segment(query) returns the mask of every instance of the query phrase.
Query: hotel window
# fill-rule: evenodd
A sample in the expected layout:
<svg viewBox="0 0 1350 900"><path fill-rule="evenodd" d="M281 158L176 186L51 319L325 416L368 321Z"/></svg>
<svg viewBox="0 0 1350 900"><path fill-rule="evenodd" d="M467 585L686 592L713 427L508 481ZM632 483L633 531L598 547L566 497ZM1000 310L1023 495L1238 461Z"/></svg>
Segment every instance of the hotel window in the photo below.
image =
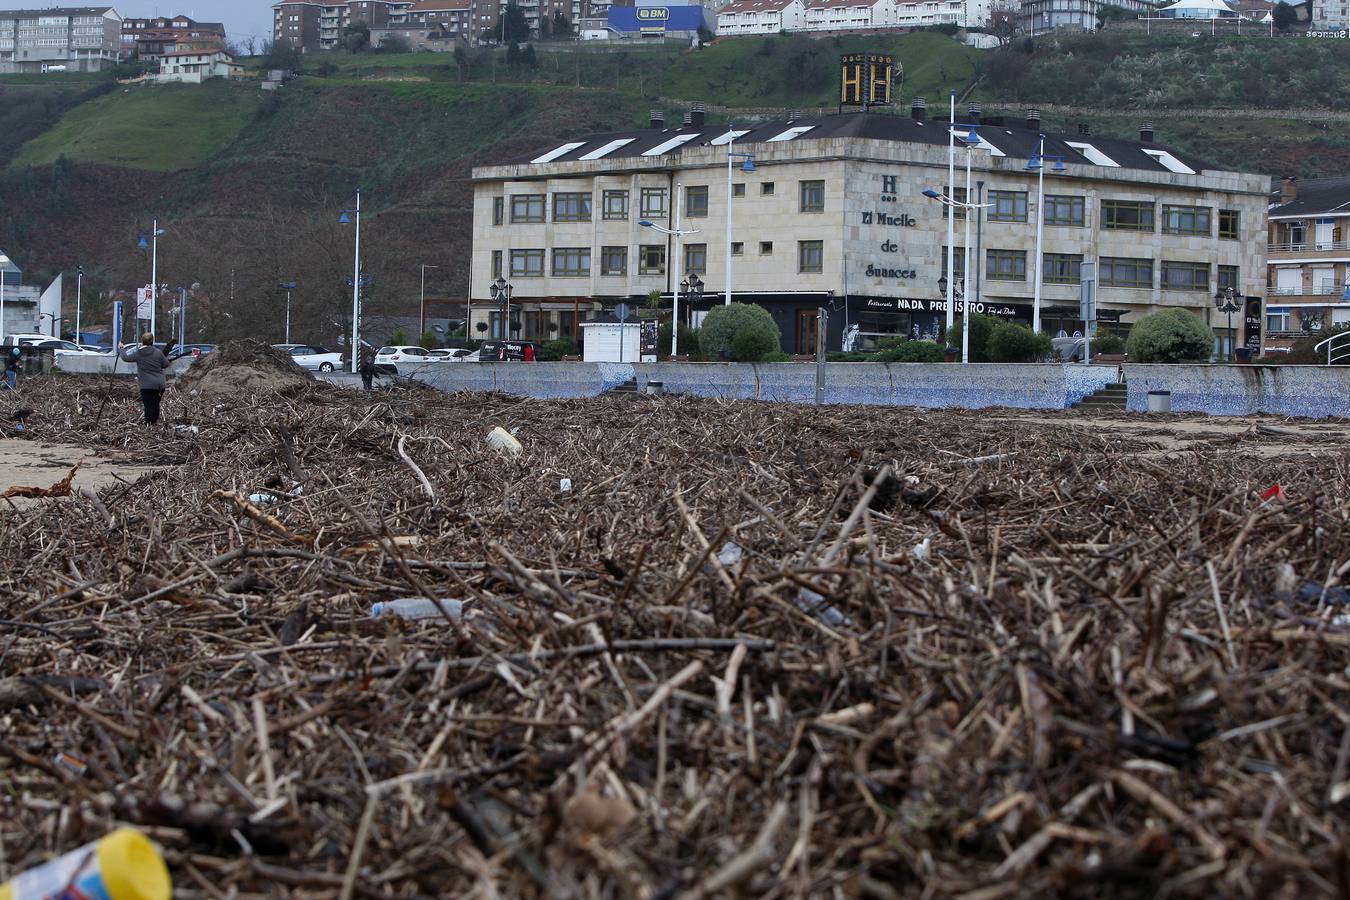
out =
<svg viewBox="0 0 1350 900"><path fill-rule="evenodd" d="M773 242L769 241L761 241L759 247L760 255L771 255L773 252Z"/></svg>
<svg viewBox="0 0 1350 900"><path fill-rule="evenodd" d="M684 274L694 273L699 274L707 274L707 244L684 244Z"/></svg>
<svg viewBox="0 0 1350 900"><path fill-rule="evenodd" d="M1267 332L1286 332L1292 330L1291 315L1290 307L1267 307L1266 328Z"/></svg>
<svg viewBox="0 0 1350 900"><path fill-rule="evenodd" d="M991 249L986 252L986 277L990 280L1013 281L1026 281L1026 251L1000 250Z"/></svg>
<svg viewBox="0 0 1350 900"><path fill-rule="evenodd" d="M603 218L607 220L627 220L629 212L629 192L625 190L604 190L603 195Z"/></svg>
<svg viewBox="0 0 1350 900"><path fill-rule="evenodd" d="M1169 261L1163 260L1161 269L1162 289L1178 291L1209 291L1210 268L1207 263Z"/></svg>
<svg viewBox="0 0 1350 900"><path fill-rule="evenodd" d="M1142 231L1151 232L1155 230L1155 212L1154 203L1147 201L1103 200L1101 228L1107 230Z"/></svg>
<svg viewBox="0 0 1350 900"><path fill-rule="evenodd" d="M990 190L988 196L988 201L991 205L988 211L988 220L992 222L1027 222L1027 193L1001 190Z"/></svg>
<svg viewBox="0 0 1350 900"><path fill-rule="evenodd" d="M601 250L601 276L626 276L628 271L627 256L627 246L603 246Z"/></svg>
<svg viewBox="0 0 1350 900"><path fill-rule="evenodd" d="M823 271L823 241L818 240L798 241L799 249L799 273L819 273Z"/></svg>
<svg viewBox="0 0 1350 900"><path fill-rule="evenodd" d="M949 187L944 190L944 196L958 203L962 203L966 202L966 192L964 188L951 188ZM966 214L966 210L958 206L954 210L954 215L957 220L964 219ZM953 210L946 202L942 202L944 220Z"/></svg>
<svg viewBox="0 0 1350 900"><path fill-rule="evenodd" d="M800 182L800 211L806 213L824 212L824 180L812 180Z"/></svg>
<svg viewBox="0 0 1350 900"><path fill-rule="evenodd" d="M1116 258L1104 257L1099 260L1098 273L1099 282L1102 286L1136 288L1152 288L1152 259Z"/></svg>
<svg viewBox="0 0 1350 900"><path fill-rule="evenodd" d="M1211 236L1211 209L1207 207L1194 207L1163 205L1163 233L1176 235Z"/></svg>
<svg viewBox="0 0 1350 900"><path fill-rule="evenodd" d="M1085 222L1085 198L1067 195L1048 195L1045 197L1044 224L1059 226L1083 226Z"/></svg>
<svg viewBox="0 0 1350 900"><path fill-rule="evenodd" d="M1082 254L1062 254L1046 253L1044 259L1042 281L1047 284L1079 284L1081 280L1081 272Z"/></svg>
<svg viewBox="0 0 1350 900"><path fill-rule="evenodd" d="M665 274L666 250L665 245L642 245L639 249L639 275L661 275Z"/></svg>
<svg viewBox="0 0 1350 900"><path fill-rule="evenodd" d="M953 254L954 266L958 279L963 279L965 274L965 252L963 247L955 247ZM944 244L941 251L941 256L940 263L942 276L947 276L947 248Z"/></svg>
<svg viewBox="0 0 1350 900"><path fill-rule="evenodd" d="M737 183L733 185L733 197L744 197L746 192L746 187L744 183Z"/></svg>
<svg viewBox="0 0 1350 900"><path fill-rule="evenodd" d="M591 249L587 248L557 248L553 249L552 268L552 275L562 277L576 277L589 276L591 265Z"/></svg>
<svg viewBox="0 0 1350 900"><path fill-rule="evenodd" d="M544 277L544 261L545 251L541 249L526 249L520 250L512 249L510 253L510 277L514 278L527 277Z"/></svg>
<svg viewBox="0 0 1350 900"><path fill-rule="evenodd" d="M667 215L667 190L663 188L642 188L640 195L640 214L644 219L663 218Z"/></svg>
<svg viewBox="0 0 1350 900"><path fill-rule="evenodd" d="M553 194L553 222L591 222L592 208L592 197L590 193L572 192L559 192Z"/></svg>
<svg viewBox="0 0 1350 900"><path fill-rule="evenodd" d="M1220 209L1218 216L1218 237L1222 239L1239 239L1240 229L1240 211Z"/></svg>
<svg viewBox="0 0 1350 900"><path fill-rule="evenodd" d="M1217 269L1217 286L1220 290L1231 287L1236 292L1240 294L1241 290L1239 280L1239 267L1233 266L1219 265Z"/></svg>
<svg viewBox="0 0 1350 900"><path fill-rule="evenodd" d="M504 213L505 197L495 197L493 200L493 226L501 226L504 221Z"/></svg>
<svg viewBox="0 0 1350 900"><path fill-rule="evenodd" d="M743 242L733 242L731 245L731 256L742 256L744 251L744 246Z"/></svg>
<svg viewBox="0 0 1350 900"><path fill-rule="evenodd" d="M685 216L690 217L706 217L708 213L708 206L709 190L707 186L694 186L686 188L685 195Z"/></svg>
<svg viewBox="0 0 1350 900"><path fill-rule="evenodd" d="M492 275L494 279L502 275L502 267L503 255L501 250L494 250L492 253Z"/></svg>
<svg viewBox="0 0 1350 900"><path fill-rule="evenodd" d="M761 196L767 196L775 194L775 186L774 182L764 182L761 186Z"/></svg>
<svg viewBox="0 0 1350 900"><path fill-rule="evenodd" d="M511 223L541 223L545 221L545 194L526 194L524 195L511 195Z"/></svg>

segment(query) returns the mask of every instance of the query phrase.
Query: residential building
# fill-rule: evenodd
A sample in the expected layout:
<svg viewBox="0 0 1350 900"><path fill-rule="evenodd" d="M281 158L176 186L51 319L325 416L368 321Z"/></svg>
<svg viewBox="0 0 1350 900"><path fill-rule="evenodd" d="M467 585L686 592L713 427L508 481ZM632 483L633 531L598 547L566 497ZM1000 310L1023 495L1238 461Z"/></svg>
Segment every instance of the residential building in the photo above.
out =
<svg viewBox="0 0 1350 900"><path fill-rule="evenodd" d="M23 281L23 271L0 247L0 278L4 282L3 334L30 333L39 333L39 303L42 292L35 286L24 286Z"/></svg>
<svg viewBox="0 0 1350 900"><path fill-rule="evenodd" d="M178 50L224 48L226 43L226 35L223 23L213 22L197 22L185 15L169 17L145 18L128 18L123 20L121 26L121 49L123 58L134 56L143 61L154 61L164 54Z"/></svg>
<svg viewBox="0 0 1350 900"><path fill-rule="evenodd" d="M186 50L164 53L160 59L160 71L155 77L155 81L166 82L200 83L213 78L238 78L242 76L242 66L237 65L230 54L222 49Z"/></svg>
<svg viewBox="0 0 1350 900"><path fill-rule="evenodd" d="M814 31L869 29L889 26L895 24L896 5L890 0L812 0L805 9L805 30Z"/></svg>
<svg viewBox="0 0 1350 900"><path fill-rule="evenodd" d="M97 71L117 63L121 50L120 30L122 18L111 6L96 6L31 10L0 10L0 74L57 70L80 71Z"/></svg>
<svg viewBox="0 0 1350 900"><path fill-rule="evenodd" d="M903 27L926 27L935 25L952 24L964 27L985 27L990 24L992 15L989 0L895 0L894 24Z"/></svg>
<svg viewBox="0 0 1350 900"><path fill-rule="evenodd" d="M804 30L806 20L806 7L802 0L731 0L717 13L717 36L732 36L746 34L776 34L782 31Z"/></svg>
<svg viewBox="0 0 1350 900"><path fill-rule="evenodd" d="M335 49L339 46L347 26L355 22L364 22L373 31L406 22L408 11L414 4L414 0L282 0L273 6L274 18L273 41L278 42L286 41L304 52Z"/></svg>
<svg viewBox="0 0 1350 900"><path fill-rule="evenodd" d="M1104 8L1110 6L1119 7L1128 12L1144 15L1152 13L1154 6L1144 0L1023 0L1017 19L1018 28L1021 32L1031 35L1059 29L1094 31L1099 28L1098 17Z"/></svg>
<svg viewBox="0 0 1350 900"><path fill-rule="evenodd" d="M1312 30L1325 32L1346 31L1350 28L1350 0L1311 0L1311 22Z"/></svg>
<svg viewBox="0 0 1350 900"><path fill-rule="evenodd" d="M1272 346L1290 346L1296 338L1333 326L1350 325L1350 176L1302 181L1288 177L1273 197L1269 215L1267 332L1272 336Z"/></svg>
<svg viewBox="0 0 1350 900"><path fill-rule="evenodd" d="M470 293L474 306L471 336L501 336L503 307L493 301L492 283L499 275L509 283L519 338L564 334L618 302L640 303L654 290L666 297L691 274L703 280L703 295L681 300L695 322L722 297L729 263L732 300L764 305L779 323L785 352L811 352L818 306L831 308L827 346L838 349L845 328L856 323L867 341L885 335L935 336L945 325L946 207L922 193L947 184L949 127L916 101L909 115L863 112L734 126L707 124L697 106L687 125L578 136L521 157L476 169ZM1062 162L1063 173L1045 172L1044 203L1038 203L1037 176L1026 167L1042 132L1039 116L1013 122L971 114L958 126L956 198L965 198L963 171L969 153L979 200L992 203L964 247L964 220L956 223L956 277L965 278L967 255L978 261L964 283L973 309L1030 324L1037 264L1043 267L1042 328L1052 333L1083 329L1078 307L1083 275L1094 270L1101 327L1123 330L1147 312L1173 307L1189 309L1230 341L1249 342L1240 317L1231 334L1214 308L1213 295L1229 285L1259 306L1265 288L1267 178L1223 170L1153 140L1151 126L1136 140L1103 139L1086 133L1046 136L1047 164ZM753 172L733 169L728 190L727 150L753 155ZM682 245L639 222L675 229L678 208ZM1036 259L1036 218L1045 218L1043 256ZM733 220L730 248L724 238L729 194ZM968 150L965 139L973 130L977 146Z"/></svg>

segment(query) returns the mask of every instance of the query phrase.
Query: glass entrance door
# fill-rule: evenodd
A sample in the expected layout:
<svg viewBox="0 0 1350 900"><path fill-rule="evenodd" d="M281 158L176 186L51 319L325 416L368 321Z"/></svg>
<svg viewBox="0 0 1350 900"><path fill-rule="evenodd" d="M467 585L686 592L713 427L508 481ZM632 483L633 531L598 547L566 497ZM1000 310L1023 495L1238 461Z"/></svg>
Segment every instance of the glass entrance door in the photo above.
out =
<svg viewBox="0 0 1350 900"><path fill-rule="evenodd" d="M816 344L818 320L816 310L802 309L798 311L795 353L801 355L814 355L816 351Z"/></svg>

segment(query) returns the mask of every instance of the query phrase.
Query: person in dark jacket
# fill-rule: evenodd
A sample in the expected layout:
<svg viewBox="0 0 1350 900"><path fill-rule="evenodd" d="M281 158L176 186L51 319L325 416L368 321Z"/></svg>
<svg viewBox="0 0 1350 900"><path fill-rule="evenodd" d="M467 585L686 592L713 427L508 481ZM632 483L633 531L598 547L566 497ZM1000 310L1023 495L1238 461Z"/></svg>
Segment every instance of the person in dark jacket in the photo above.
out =
<svg viewBox="0 0 1350 900"><path fill-rule="evenodd" d="M137 378L144 410L146 424L152 426L158 424L162 396L167 385L165 373L169 365L169 361L164 351L154 346L154 335L148 332L142 335L140 347L128 348L119 344L119 354L123 360L135 363L137 368Z"/></svg>
<svg viewBox="0 0 1350 900"><path fill-rule="evenodd" d="M17 344L7 350L5 354L4 367L5 386L10 390L15 390L17 386L17 381L22 359L22 350Z"/></svg>
<svg viewBox="0 0 1350 900"><path fill-rule="evenodd" d="M376 350L373 346L362 341L361 345L358 370L363 384L363 388L368 391L372 389L372 383L377 374L375 363Z"/></svg>

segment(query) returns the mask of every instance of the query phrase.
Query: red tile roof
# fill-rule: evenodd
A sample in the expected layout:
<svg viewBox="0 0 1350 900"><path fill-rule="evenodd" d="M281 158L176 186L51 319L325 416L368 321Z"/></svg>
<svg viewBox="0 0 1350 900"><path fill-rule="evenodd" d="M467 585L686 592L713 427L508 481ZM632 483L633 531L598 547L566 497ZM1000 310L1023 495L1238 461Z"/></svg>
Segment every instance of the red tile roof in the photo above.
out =
<svg viewBox="0 0 1350 900"><path fill-rule="evenodd" d="M734 0L719 10L719 15L727 13L780 11L795 2L795 0Z"/></svg>

